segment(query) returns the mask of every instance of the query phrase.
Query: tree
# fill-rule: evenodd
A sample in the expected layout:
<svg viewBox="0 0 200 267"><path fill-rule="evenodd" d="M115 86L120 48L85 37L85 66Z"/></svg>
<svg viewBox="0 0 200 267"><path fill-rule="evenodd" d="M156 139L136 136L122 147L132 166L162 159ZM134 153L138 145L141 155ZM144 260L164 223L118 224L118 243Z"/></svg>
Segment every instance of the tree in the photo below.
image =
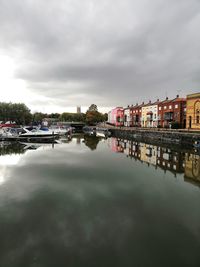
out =
<svg viewBox="0 0 200 267"><path fill-rule="evenodd" d="M52 113L48 115L48 119L49 118L59 119L60 115L59 113Z"/></svg>
<svg viewBox="0 0 200 267"><path fill-rule="evenodd" d="M85 114L83 113L69 113L65 112L61 114L59 118L61 121L65 121L72 122L72 121L77 122L85 122Z"/></svg>
<svg viewBox="0 0 200 267"><path fill-rule="evenodd" d="M97 105L93 104L91 104L86 113L86 123L90 125L95 125L95 124L100 122L107 121L108 114L107 113L103 114L99 112L98 111Z"/></svg>
<svg viewBox="0 0 200 267"><path fill-rule="evenodd" d="M39 124L40 123L41 124L43 119L48 117L48 115L44 113L40 112L35 112L33 115L33 123Z"/></svg>
<svg viewBox="0 0 200 267"><path fill-rule="evenodd" d="M9 103L1 102L0 105L0 120L5 121L3 122L10 121L14 121L18 124L27 124L31 122L32 118L32 116L29 109L25 104L21 103Z"/></svg>
<svg viewBox="0 0 200 267"><path fill-rule="evenodd" d="M94 125L99 122L103 121L102 114L97 111L89 111L89 109L86 113L86 123L88 123L90 125Z"/></svg>
<svg viewBox="0 0 200 267"><path fill-rule="evenodd" d="M98 112L98 110L97 105L93 104L92 103L88 109L88 111L94 111Z"/></svg>

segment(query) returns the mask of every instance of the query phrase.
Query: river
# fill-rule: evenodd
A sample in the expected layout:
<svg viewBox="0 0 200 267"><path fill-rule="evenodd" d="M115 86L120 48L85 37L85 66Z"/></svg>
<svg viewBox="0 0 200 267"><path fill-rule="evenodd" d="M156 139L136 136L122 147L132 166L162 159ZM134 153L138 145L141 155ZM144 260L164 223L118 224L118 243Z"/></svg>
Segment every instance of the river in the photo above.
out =
<svg viewBox="0 0 200 267"><path fill-rule="evenodd" d="M200 266L200 157L198 152L185 150L183 148L165 147L114 138L105 139L80 135L76 135L69 140L63 140L58 144L43 144L38 145L1 143L0 148L0 267L27 267L31 266L46 267L56 266L87 267L172 266Z"/></svg>

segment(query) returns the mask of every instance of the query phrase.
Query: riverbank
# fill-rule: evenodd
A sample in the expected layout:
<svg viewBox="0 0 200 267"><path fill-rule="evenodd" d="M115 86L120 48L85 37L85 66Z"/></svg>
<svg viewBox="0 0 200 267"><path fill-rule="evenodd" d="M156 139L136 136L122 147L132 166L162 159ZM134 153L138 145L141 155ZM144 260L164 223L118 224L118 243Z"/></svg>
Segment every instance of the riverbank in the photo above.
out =
<svg viewBox="0 0 200 267"><path fill-rule="evenodd" d="M143 142L152 142L158 144L170 144L181 145L189 147L193 147L195 143L200 141L200 132L198 131L189 131L185 129L181 130L163 129L159 129L155 128L151 129L144 128L146 129L140 128L124 128L126 127L121 128L111 127L107 126L112 134L113 137L121 138L126 139L133 140L131 139L136 140L136 139Z"/></svg>

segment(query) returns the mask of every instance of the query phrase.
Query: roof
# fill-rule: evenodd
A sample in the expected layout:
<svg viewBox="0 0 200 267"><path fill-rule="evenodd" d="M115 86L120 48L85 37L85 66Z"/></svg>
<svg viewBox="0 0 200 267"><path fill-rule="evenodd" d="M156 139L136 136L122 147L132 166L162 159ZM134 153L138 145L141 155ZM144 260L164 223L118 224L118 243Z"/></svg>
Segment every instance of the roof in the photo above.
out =
<svg viewBox="0 0 200 267"><path fill-rule="evenodd" d="M180 97L176 98L172 101L175 102L181 102L186 101L186 98L178 98Z"/></svg>
<svg viewBox="0 0 200 267"><path fill-rule="evenodd" d="M187 95L187 99L194 98L200 98L200 93L193 93L195 94L191 94Z"/></svg>

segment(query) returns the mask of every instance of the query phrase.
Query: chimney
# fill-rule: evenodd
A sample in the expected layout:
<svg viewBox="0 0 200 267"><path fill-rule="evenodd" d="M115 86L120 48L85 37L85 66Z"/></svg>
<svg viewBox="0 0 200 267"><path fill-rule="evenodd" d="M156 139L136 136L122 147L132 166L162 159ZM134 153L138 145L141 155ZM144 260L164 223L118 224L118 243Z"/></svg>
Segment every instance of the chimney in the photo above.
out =
<svg viewBox="0 0 200 267"><path fill-rule="evenodd" d="M138 106L138 103L136 103L136 106Z"/></svg>
<svg viewBox="0 0 200 267"><path fill-rule="evenodd" d="M177 93L176 98L179 98L179 95Z"/></svg>
<svg viewBox="0 0 200 267"><path fill-rule="evenodd" d="M166 97L166 100L168 100L168 97Z"/></svg>
<svg viewBox="0 0 200 267"><path fill-rule="evenodd" d="M157 99L157 102L159 102L159 99Z"/></svg>
<svg viewBox="0 0 200 267"><path fill-rule="evenodd" d="M142 105L144 105L144 101L143 100Z"/></svg>
<svg viewBox="0 0 200 267"><path fill-rule="evenodd" d="M151 100L149 100L149 104L151 104Z"/></svg>

